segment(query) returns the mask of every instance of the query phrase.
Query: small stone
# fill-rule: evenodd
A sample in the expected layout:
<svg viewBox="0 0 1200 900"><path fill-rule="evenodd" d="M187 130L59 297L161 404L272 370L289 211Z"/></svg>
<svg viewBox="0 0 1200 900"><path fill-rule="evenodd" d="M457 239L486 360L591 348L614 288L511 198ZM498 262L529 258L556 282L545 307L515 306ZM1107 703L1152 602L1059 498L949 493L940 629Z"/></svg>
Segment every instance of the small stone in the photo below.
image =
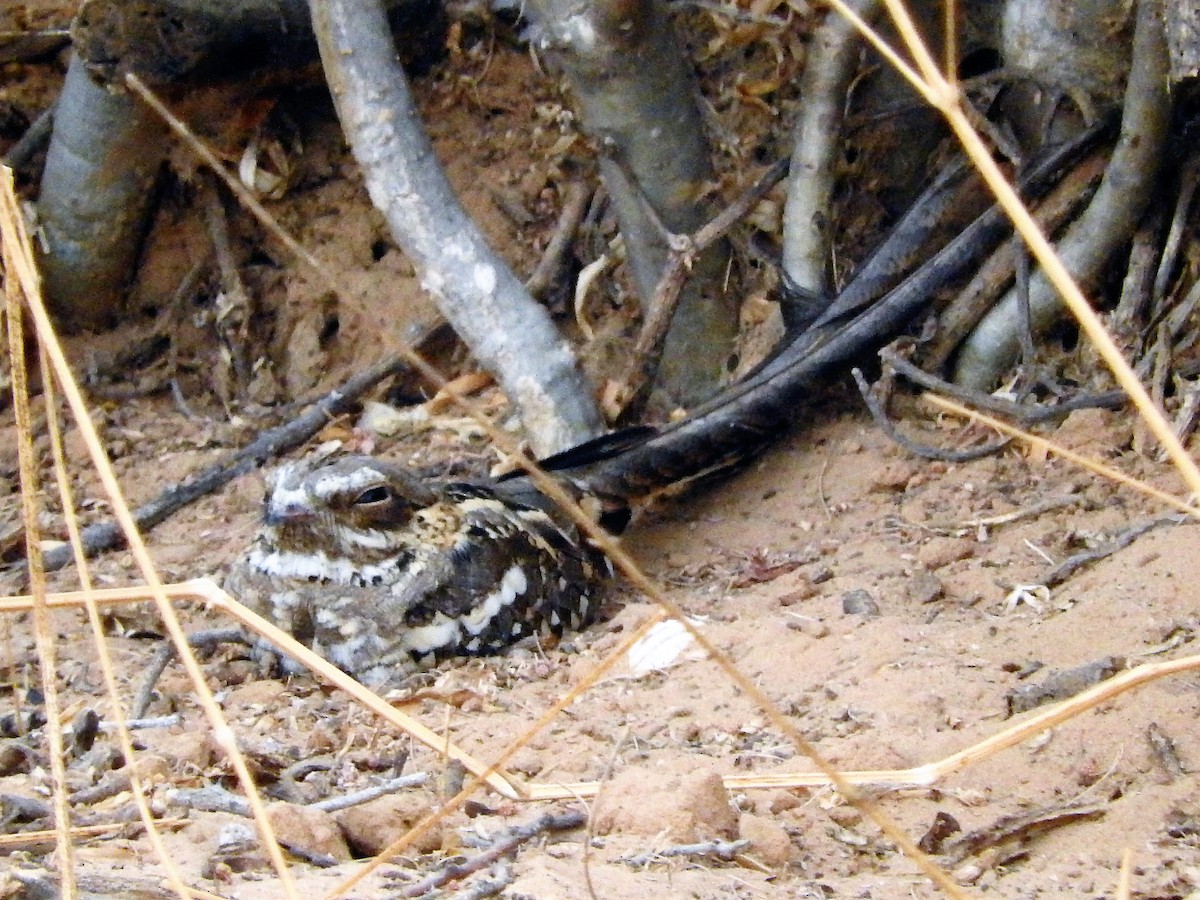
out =
<svg viewBox="0 0 1200 900"><path fill-rule="evenodd" d="M920 604L925 604L934 602L944 597L944 586L941 580L931 572L918 572L911 577L906 585L906 592L909 599L913 602Z"/></svg>
<svg viewBox="0 0 1200 900"><path fill-rule="evenodd" d="M739 832L742 839L750 840L749 854L768 867L777 868L787 865L793 859L794 849L790 837L784 829L771 818L745 813L739 819Z"/></svg>
<svg viewBox="0 0 1200 900"><path fill-rule="evenodd" d="M278 840L289 851L310 859L326 858L342 862L350 861L351 856L347 843L333 815L325 811L288 803L275 803L267 807L267 816Z"/></svg>
<svg viewBox="0 0 1200 900"><path fill-rule="evenodd" d="M505 766L509 770L530 777L534 777L546 767L539 754L527 747L516 753Z"/></svg>
<svg viewBox="0 0 1200 900"><path fill-rule="evenodd" d="M956 883L965 885L977 882L984 873L986 869L977 863L970 863L966 863L954 870L951 876Z"/></svg>
<svg viewBox="0 0 1200 900"><path fill-rule="evenodd" d="M767 810L773 814L777 814L803 805L803 800L794 792L790 790L778 790L770 795L767 804Z"/></svg>
<svg viewBox="0 0 1200 900"><path fill-rule="evenodd" d="M227 824L221 828L216 837L216 843L217 851L221 853L248 851L258 846L257 835L253 827L246 823L237 822Z"/></svg>
<svg viewBox="0 0 1200 900"><path fill-rule="evenodd" d="M903 491L918 472L917 466L906 460L895 460L875 469L870 476L869 490L878 493L890 493Z"/></svg>
<svg viewBox="0 0 1200 900"><path fill-rule="evenodd" d="M878 603L870 593L861 589L855 589L845 593L842 598L842 609L844 614L851 615L860 615L866 618L875 618L881 615L881 610Z"/></svg>
<svg viewBox="0 0 1200 900"><path fill-rule="evenodd" d="M683 773L632 765L603 786L594 806L595 832L601 835L621 833L653 837L666 832L671 842L686 843L715 839L736 839L739 819L718 773L702 770Z"/></svg>
<svg viewBox="0 0 1200 900"><path fill-rule="evenodd" d="M968 539L944 537L935 537L918 548L916 555L918 560L931 570L937 570L953 562L973 557L975 550L974 543Z"/></svg>
<svg viewBox="0 0 1200 900"><path fill-rule="evenodd" d="M6 776L29 770L31 752L23 744L11 739L0 740L0 776Z"/></svg>
<svg viewBox="0 0 1200 900"><path fill-rule="evenodd" d="M202 876L214 880L225 881L233 874L262 871L269 868L270 864L265 854L261 851L256 833L252 825L240 821L224 825L217 834L215 851L202 867Z"/></svg>
<svg viewBox="0 0 1200 900"><path fill-rule="evenodd" d="M833 579L834 575L832 571L829 567L822 567L815 570L808 575L809 579L813 585L819 585L824 583Z"/></svg>
<svg viewBox="0 0 1200 900"><path fill-rule="evenodd" d="M851 828L862 823L863 815L856 807L850 806L835 806L827 811L828 818L838 825L844 828Z"/></svg>

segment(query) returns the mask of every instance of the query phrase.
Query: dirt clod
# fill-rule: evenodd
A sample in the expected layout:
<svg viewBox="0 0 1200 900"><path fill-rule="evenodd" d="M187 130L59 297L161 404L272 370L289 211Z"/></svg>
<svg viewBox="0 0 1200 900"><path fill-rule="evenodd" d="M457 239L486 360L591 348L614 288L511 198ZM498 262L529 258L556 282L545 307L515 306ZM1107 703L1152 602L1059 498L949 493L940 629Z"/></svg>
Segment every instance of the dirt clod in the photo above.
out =
<svg viewBox="0 0 1200 900"><path fill-rule="evenodd" d="M868 591L861 589L855 589L844 594L842 598L842 612L847 615L857 615L866 618L875 618L882 614L878 601Z"/></svg>
<svg viewBox="0 0 1200 900"><path fill-rule="evenodd" d="M791 861L795 854L795 849L788 834L774 819L744 812L739 821L739 836L752 842L749 850L750 854L765 865L772 868L782 867Z"/></svg>
<svg viewBox="0 0 1200 900"><path fill-rule="evenodd" d="M413 828L419 821L430 813L434 805L432 799L423 794L386 796L336 813L336 820L348 845L356 855L375 856ZM435 826L416 839L412 846L415 851L423 853L441 849L449 826L444 822Z"/></svg>
<svg viewBox="0 0 1200 900"><path fill-rule="evenodd" d="M920 547L916 554L919 561L932 570L938 570L954 562L970 558L974 555L975 549L973 540L963 538L935 537Z"/></svg>
<svg viewBox="0 0 1200 900"><path fill-rule="evenodd" d="M720 776L710 771L673 772L669 770L634 766L625 770L604 786L595 804L595 832L602 835L618 833L651 837L665 833L668 840L679 844L719 838L732 840L738 837L738 818Z"/></svg>
<svg viewBox="0 0 1200 900"><path fill-rule="evenodd" d="M269 806L267 810L268 817L280 843L292 853L308 859L319 859L324 858L340 862L348 861L351 857L347 843L335 819L331 814L318 809L287 803L277 803Z"/></svg>
<svg viewBox="0 0 1200 900"><path fill-rule="evenodd" d="M906 592L908 597L913 603L926 604L934 602L942 598L945 592L944 584L938 577L930 572L917 572L909 580L906 585Z"/></svg>

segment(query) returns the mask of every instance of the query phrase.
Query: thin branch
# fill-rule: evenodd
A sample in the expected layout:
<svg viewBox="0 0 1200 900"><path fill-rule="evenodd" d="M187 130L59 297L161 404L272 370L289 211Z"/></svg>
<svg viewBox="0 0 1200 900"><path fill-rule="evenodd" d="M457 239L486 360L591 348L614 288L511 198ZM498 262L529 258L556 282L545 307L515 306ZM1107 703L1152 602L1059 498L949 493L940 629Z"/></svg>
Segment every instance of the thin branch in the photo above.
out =
<svg viewBox="0 0 1200 900"><path fill-rule="evenodd" d="M1001 295L1014 278L1016 255L1021 246L1020 237L1013 237L991 255L949 303L938 319L938 331L931 346L921 353L929 369L941 369L960 344ZM1064 176L1061 182L1032 211L1034 218L1045 233L1054 234L1091 199L1104 172L1105 157L1099 152L1088 157Z"/></svg>
<svg viewBox="0 0 1200 900"><path fill-rule="evenodd" d="M222 812L244 817L250 817L252 813L248 802L242 797L216 784L210 784L200 788L173 788L166 793L168 802L193 810L203 812Z"/></svg>
<svg viewBox="0 0 1200 900"><path fill-rule="evenodd" d="M582 180L573 180L565 188L562 208L554 233L534 271L525 282L526 289L535 298L543 300L563 269L568 251L583 220L594 192Z"/></svg>
<svg viewBox="0 0 1200 900"><path fill-rule="evenodd" d="M39 114L21 137L9 149L3 158L4 164L19 174L28 174L23 172L36 154L47 146L52 132L57 105L55 100Z"/></svg>
<svg viewBox="0 0 1200 900"><path fill-rule="evenodd" d="M631 374L623 390L624 397L632 397L640 392L643 386L654 378L663 348L663 340L672 321L681 297L681 291L696 258L724 237L728 231L780 182L787 172L789 164L786 159L776 162L747 190L692 235L675 241L647 309L632 355L638 366Z"/></svg>
<svg viewBox="0 0 1200 900"><path fill-rule="evenodd" d="M1200 161L1195 153L1191 153L1182 164L1177 199L1156 275L1153 283L1152 298L1155 315L1166 295L1186 229L1188 217L1200 178Z"/></svg>
<svg viewBox="0 0 1200 900"><path fill-rule="evenodd" d="M166 668L176 655L174 645L168 641L161 646L147 668L136 696L129 712L129 719L140 720L145 716L153 699L154 687ZM244 632L240 629L226 629L205 630L187 635L189 646L199 648L209 648L221 643L232 642L245 642Z"/></svg>
<svg viewBox="0 0 1200 900"><path fill-rule="evenodd" d="M654 850L628 857L622 857L620 861L632 867L644 867L671 857L713 857L727 862L732 860L743 850L750 846L751 841L744 839L730 840L717 840L666 847L658 850Z"/></svg>
<svg viewBox="0 0 1200 900"><path fill-rule="evenodd" d="M368 802L404 789L421 785L429 780L428 773L418 772L403 776L399 776L383 783L351 793L307 804L308 808L329 812L335 812Z"/></svg>
<svg viewBox="0 0 1200 900"><path fill-rule="evenodd" d="M209 175L204 179L203 198L205 218L220 274L222 291L217 299L215 325L219 339L224 345L230 357L233 378L232 391L223 391L222 401L228 404L248 386L251 377L249 361L247 357L250 319L252 311L252 300L239 271L237 259L231 241L227 217L218 182L214 176Z"/></svg>
<svg viewBox="0 0 1200 900"><path fill-rule="evenodd" d="M927 459L959 463L971 461L991 455L1002 449L1010 442L1012 438L1003 438L983 446L966 450L948 450L919 443L900 432L897 426L889 419L885 410L866 381L861 369L855 367L851 372L862 397L875 422L888 437L904 449L917 456Z"/></svg>
<svg viewBox="0 0 1200 900"><path fill-rule="evenodd" d="M1123 530L1097 548L1086 550L1068 557L1052 569L1042 580L1047 587L1053 587L1064 582L1080 569L1092 563L1106 558L1128 546L1141 536L1161 526L1179 524L1191 517L1178 514L1154 517Z"/></svg>
<svg viewBox="0 0 1200 900"><path fill-rule="evenodd" d="M960 387L922 370L891 347L886 347L878 353L883 364L923 388L949 396L975 408L986 410L1025 424L1032 424L1062 418L1075 410L1095 408L1118 409L1129 401L1123 390L1072 398L1056 404L1030 404L1016 403L988 393Z"/></svg>
<svg viewBox="0 0 1200 900"><path fill-rule="evenodd" d="M503 892L515 879L515 873L512 866L505 861L499 861L492 868L492 877L478 881L454 895L453 900L478 900L482 898L495 896Z"/></svg>
<svg viewBox="0 0 1200 900"><path fill-rule="evenodd" d="M858 31L847 19L830 10L811 40L800 89L804 101L792 133L792 173L789 181L784 211L782 265L784 273L799 290L820 296L829 293L827 273L830 254L831 212L836 169L842 150L841 136L845 99L856 65L860 43ZM877 16L880 0L860 0L853 5L863 19L870 20Z"/></svg>

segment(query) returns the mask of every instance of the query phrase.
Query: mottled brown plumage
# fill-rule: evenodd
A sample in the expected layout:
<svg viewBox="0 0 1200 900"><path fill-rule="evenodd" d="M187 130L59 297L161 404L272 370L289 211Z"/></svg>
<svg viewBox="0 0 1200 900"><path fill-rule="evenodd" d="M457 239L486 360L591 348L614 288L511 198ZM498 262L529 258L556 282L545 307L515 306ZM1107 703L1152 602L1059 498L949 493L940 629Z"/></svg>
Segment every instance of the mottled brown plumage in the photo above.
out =
<svg viewBox="0 0 1200 900"><path fill-rule="evenodd" d="M593 619L598 605L590 595L598 569L607 572L607 562L578 538L573 528L559 524L545 511L517 501L504 485L429 484L398 466L356 455L325 464L295 464L279 469L269 490L262 527L249 551L233 566L225 585L236 598L359 678L376 683L449 656L492 654L529 635L582 627Z"/></svg>

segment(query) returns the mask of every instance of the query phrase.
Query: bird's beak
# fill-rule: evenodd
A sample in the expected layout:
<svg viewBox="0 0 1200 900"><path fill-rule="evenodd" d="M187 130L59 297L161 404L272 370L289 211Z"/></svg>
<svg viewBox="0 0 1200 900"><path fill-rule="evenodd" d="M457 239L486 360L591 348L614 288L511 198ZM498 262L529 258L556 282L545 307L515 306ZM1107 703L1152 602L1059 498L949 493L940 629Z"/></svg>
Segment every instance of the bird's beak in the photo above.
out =
<svg viewBox="0 0 1200 900"><path fill-rule="evenodd" d="M295 499L280 499L272 496L267 502L264 517L265 524L272 526L279 526L311 520L315 514L313 508L308 504Z"/></svg>

